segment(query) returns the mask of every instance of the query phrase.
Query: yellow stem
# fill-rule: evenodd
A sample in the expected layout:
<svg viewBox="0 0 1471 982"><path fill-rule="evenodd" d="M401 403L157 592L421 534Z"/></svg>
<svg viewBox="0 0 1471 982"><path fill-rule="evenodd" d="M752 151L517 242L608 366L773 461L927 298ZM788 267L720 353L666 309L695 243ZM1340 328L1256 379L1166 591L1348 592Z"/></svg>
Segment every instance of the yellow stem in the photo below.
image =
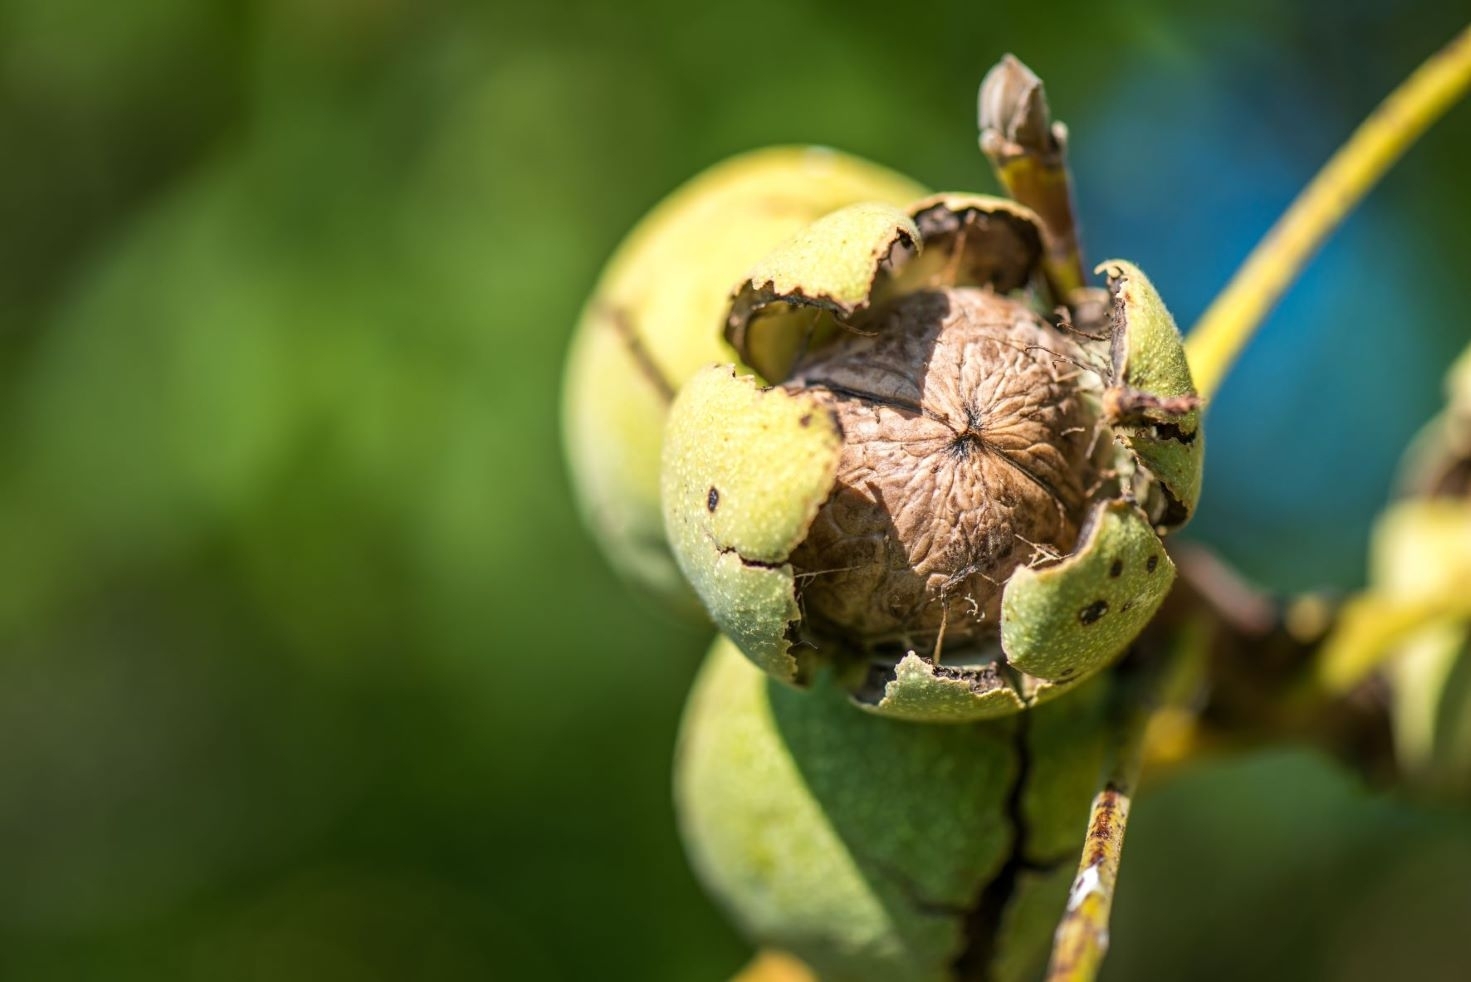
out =
<svg viewBox="0 0 1471 982"><path fill-rule="evenodd" d="M1108 948L1108 925L1131 801L1131 793L1110 783L1094 797L1087 830L1087 848L1069 894L1067 909L1056 930L1052 955L1046 978L1047 982L1094 982Z"/></svg>
<svg viewBox="0 0 1471 982"><path fill-rule="evenodd" d="M1257 327L1326 238L1415 140L1471 87L1471 30L1469 26L1419 67L1354 132L1262 240L1193 329L1187 340L1187 353L1198 391L1209 401Z"/></svg>
<svg viewBox="0 0 1471 982"><path fill-rule="evenodd" d="M1064 912L1055 931L1045 982L1095 982L1109 945L1109 922L1132 798L1140 778L1151 721L1180 683L1180 673L1190 668L1182 650L1172 645L1157 650L1113 695L1115 701L1103 783L1093 799L1081 857Z"/></svg>

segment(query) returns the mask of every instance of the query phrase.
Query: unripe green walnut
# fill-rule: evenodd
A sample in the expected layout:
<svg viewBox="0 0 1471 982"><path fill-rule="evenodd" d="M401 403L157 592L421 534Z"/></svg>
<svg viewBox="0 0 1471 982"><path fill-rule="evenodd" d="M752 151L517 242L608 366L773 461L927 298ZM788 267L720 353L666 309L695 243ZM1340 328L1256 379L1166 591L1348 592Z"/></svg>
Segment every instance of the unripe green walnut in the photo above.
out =
<svg viewBox="0 0 1471 982"><path fill-rule="evenodd" d="M584 518L618 572L678 608L699 609L669 554L658 499L660 444L669 401L699 365L736 357L720 333L731 290L753 263L781 241L828 211L859 200L903 202L921 193L918 184L876 165L823 148L766 148L714 166L669 196L630 233L609 263L585 309L572 344L565 382L564 429L574 487Z"/></svg>
<svg viewBox="0 0 1471 982"><path fill-rule="evenodd" d="M1423 789L1463 798L1471 793L1471 596L1466 589L1471 580L1471 352L1469 348L1451 369L1447 379L1448 406L1419 436L1406 455L1403 484L1410 495L1387 509L1377 520L1371 546L1370 589L1350 604L1326 647L1325 662L1351 665L1387 661L1396 754L1409 782Z"/></svg>
<svg viewBox="0 0 1471 982"><path fill-rule="evenodd" d="M758 263L732 298L725 335L759 380L725 364L698 373L674 403L666 432L663 489L666 527L681 567L723 631L762 669L800 686L831 666L861 706L913 720L954 721L1005 715L1048 698L1112 662L1148 622L1170 586L1174 569L1157 535L1186 521L1198 495L1202 454L1198 406L1178 334L1157 294L1137 268L1107 263L1113 302L1107 319L1065 330L1039 312L1027 287L1037 275L1043 246L1034 215L1009 201L966 195L939 195L899 208L876 204L853 205L816 221Z"/></svg>
<svg viewBox="0 0 1471 982"><path fill-rule="evenodd" d="M1375 528L1371 569L1373 588L1378 598L1409 607L1417 613L1417 627L1400 638L1388 667L1396 755L1409 780L1419 787L1463 798L1471 793L1471 602L1465 595L1471 579L1471 499L1438 498L1402 502L1383 513Z"/></svg>
<svg viewBox="0 0 1471 982"><path fill-rule="evenodd" d="M954 982L983 978L1000 982L1034 978L1046 956L1076 865L1077 843L1102 764L1107 684L1103 677L1024 716L951 727L908 723L853 711L845 693L824 676L808 694L778 683L749 664L728 641L720 639L707 659L687 706L676 758L675 789L682 834L698 876L752 942L793 952L828 982Z"/></svg>

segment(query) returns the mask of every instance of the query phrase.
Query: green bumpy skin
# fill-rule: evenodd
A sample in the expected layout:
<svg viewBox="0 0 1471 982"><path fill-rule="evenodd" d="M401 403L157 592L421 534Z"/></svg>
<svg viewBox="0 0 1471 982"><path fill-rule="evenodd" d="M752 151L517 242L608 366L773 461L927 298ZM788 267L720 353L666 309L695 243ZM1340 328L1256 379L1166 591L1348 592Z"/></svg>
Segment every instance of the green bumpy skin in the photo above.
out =
<svg viewBox="0 0 1471 982"><path fill-rule="evenodd" d="M1113 392L1120 396L1113 402L1117 416L1111 421L1116 434L1157 482L1161 500L1156 508L1158 525L1171 529L1181 526L1192 516L1201 491L1204 457L1200 406L1178 328L1154 286L1136 266L1120 259L1101 264L1095 271L1107 274L1113 303L1112 326Z"/></svg>
<svg viewBox="0 0 1471 982"><path fill-rule="evenodd" d="M778 684L750 664L726 639L713 647L687 705L676 758L675 793L682 833L698 876L752 941L796 954L828 982L943 982L979 975L1008 982L1035 977L1049 950L1052 931L1065 905L1078 843L1103 760L1106 688L1101 679L1023 717L961 726L924 726L853 712L843 691L823 677L806 693Z"/></svg>
<svg viewBox="0 0 1471 982"><path fill-rule="evenodd" d="M707 367L685 390L670 411L662 487L665 526L678 563L718 626L757 665L781 681L804 685L829 666L860 707L880 715L918 722L959 723L1002 717L1042 704L1109 665L1125 651L1164 601L1175 573L1158 535L1187 519L1199 493L1201 453L1198 406L1178 331L1148 279L1128 263L1112 263L1113 325L1102 403L1120 407L1111 448L1112 469L1127 476L1116 495L1093 502L1071 554L1011 574L1002 598L998 653L966 652L944 665L929 651L902 652L884 677L842 645L804 636L800 578L788 561L835 487L841 431L826 409L803 393L768 387L728 365ZM931 289L936 281L1008 292L1031 282L1042 260L1042 238L1034 215L1010 201L953 193L921 199L902 211L881 203L849 206L810 225L759 261L733 295L725 327L729 343L770 382L783 379L799 354L863 329L863 314L912 289Z"/></svg>
<svg viewBox="0 0 1471 982"><path fill-rule="evenodd" d="M722 631L766 671L786 681L797 681L800 669L787 636L787 626L799 617L792 569L785 561L806 533L833 480L841 439L831 415L807 399L758 386L750 376L737 376L729 366L711 366L695 374L677 399L667 428L662 498L677 505L668 515L668 533L679 556L699 556L700 562L683 564L686 573ZM784 493L770 494L773 485Z"/></svg>
<svg viewBox="0 0 1471 982"><path fill-rule="evenodd" d="M660 447L669 402L699 365L735 359L720 334L730 294L742 276L769 250L829 211L857 201L905 203L923 192L919 185L885 168L824 148L786 147L761 150L717 164L672 194L639 223L614 254L586 306L572 343L564 385L564 439L579 508L607 557L621 575L676 608L696 614L700 606L674 564L665 538L658 496Z"/></svg>
<svg viewBox="0 0 1471 982"><path fill-rule="evenodd" d="M1075 552L1053 566L1019 569L1007 583L1002 608L1001 644L1011 664L1032 676L1056 683L1091 674L1106 665L1143 630L1160 606L1174 580L1175 567L1142 512L1130 502L1116 500L1098 504Z"/></svg>

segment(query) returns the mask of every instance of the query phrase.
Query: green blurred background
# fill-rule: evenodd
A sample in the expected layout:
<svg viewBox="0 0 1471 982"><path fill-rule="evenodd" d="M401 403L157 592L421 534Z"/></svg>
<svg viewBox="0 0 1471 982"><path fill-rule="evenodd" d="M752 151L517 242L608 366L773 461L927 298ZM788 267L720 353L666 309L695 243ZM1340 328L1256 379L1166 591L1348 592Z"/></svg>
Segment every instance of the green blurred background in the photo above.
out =
<svg viewBox="0 0 1471 982"><path fill-rule="evenodd" d="M1071 124L1087 248L1139 261L1188 324L1300 184L1383 93L1461 25L1461 4L1247 0L1184 9L1170 3L982 5L754 0L729 7L663 0L511 6L402 1L0 0L0 785L0 979L721 979L747 954L685 869L669 805L668 768L678 712L706 636L641 606L612 578L574 519L557 441L559 366L582 299L623 231L678 181L731 152L775 142L823 142L873 157L936 187L993 188L974 144L973 87L1003 50L1016 51L1046 78L1055 110ZM1207 496L1193 532L1271 587L1353 586L1400 447L1437 405L1439 372L1471 333L1461 294L1471 247L1471 112L1462 106L1431 134L1329 247L1269 325L1215 406ZM1471 816L1371 792L1312 755L1288 752L1222 762L1170 781L1138 804L1122 878L1109 979L1460 979L1471 906Z"/></svg>

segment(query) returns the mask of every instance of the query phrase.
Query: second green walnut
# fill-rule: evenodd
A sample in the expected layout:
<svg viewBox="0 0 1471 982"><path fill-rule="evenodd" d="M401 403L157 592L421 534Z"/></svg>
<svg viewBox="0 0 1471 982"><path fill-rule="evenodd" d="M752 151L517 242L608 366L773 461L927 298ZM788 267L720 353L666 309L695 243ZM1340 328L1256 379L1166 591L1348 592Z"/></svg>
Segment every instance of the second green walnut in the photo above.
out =
<svg viewBox="0 0 1471 982"><path fill-rule="evenodd" d="M726 639L717 639L695 684L681 727L674 782L681 831L699 879L752 941L796 954L825 982L943 982L979 978L1010 982L1035 978L1065 904L1076 862L1078 840L1105 756L1110 685L1103 677L1025 716L953 726L920 725L859 713L824 676L806 693L778 683L751 666Z"/></svg>
<svg viewBox="0 0 1471 982"><path fill-rule="evenodd" d="M805 686L825 667L860 705L885 715L923 721L960 721L1011 714L1077 684L1118 658L1154 614L1175 573L1159 537L1187 521L1198 497L1203 454L1199 408L1177 330L1144 274L1125 262L1105 263L1109 294L1073 301L1071 318L1055 314L1037 296L1044 241L1035 215L1011 201L947 193L899 207L880 203L852 205L817 220L764 258L732 292L724 336L744 365L713 365L696 374L673 401L664 438L661 490L666 533L679 566L722 631L756 664L781 680Z"/></svg>

